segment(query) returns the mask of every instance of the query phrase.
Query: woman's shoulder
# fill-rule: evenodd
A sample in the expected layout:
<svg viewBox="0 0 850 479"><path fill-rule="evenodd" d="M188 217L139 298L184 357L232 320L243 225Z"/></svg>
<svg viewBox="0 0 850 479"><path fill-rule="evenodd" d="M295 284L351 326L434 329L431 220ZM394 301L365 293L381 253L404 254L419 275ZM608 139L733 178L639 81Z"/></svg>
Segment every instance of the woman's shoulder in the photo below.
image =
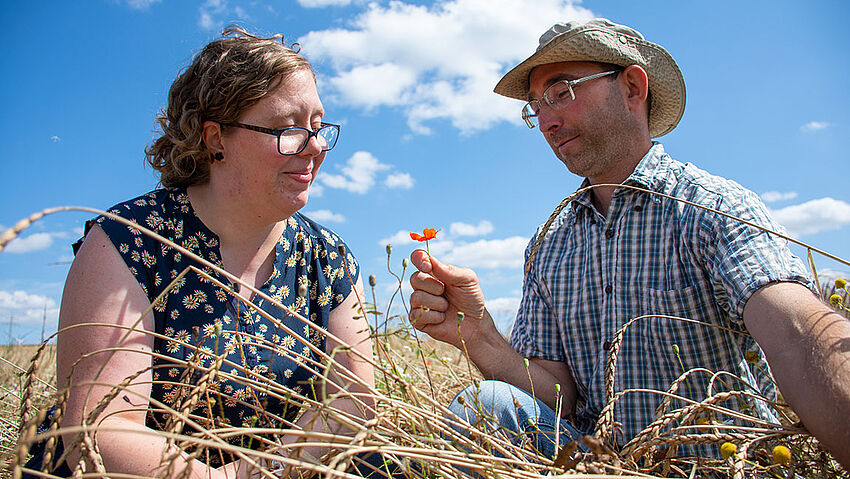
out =
<svg viewBox="0 0 850 479"><path fill-rule="evenodd" d="M324 245L334 250L338 250L340 245L346 246L344 242L340 236L336 234L333 230L322 225L301 213L297 212L287 219L287 231L291 230L297 235L298 233L315 240L313 241Z"/></svg>
<svg viewBox="0 0 850 479"><path fill-rule="evenodd" d="M108 213L123 217L130 219L143 220L149 215L153 214L159 216L166 214L171 210L189 212L189 198L184 189L178 188L160 188L119 203L114 205L107 210ZM102 215L95 220L100 223L109 218Z"/></svg>
<svg viewBox="0 0 850 479"><path fill-rule="evenodd" d="M83 236L73 245L75 253L79 248L82 241L95 224L99 226L114 243L125 242L134 237L137 248L141 247L142 233L133 223L156 232L162 232L163 228L175 222L175 216L189 212L189 200L185 190L160 188L116 204L107 209L106 213L87 221L84 226Z"/></svg>
<svg viewBox="0 0 850 479"><path fill-rule="evenodd" d="M300 213L296 213L287 220L287 227L283 235L289 235L294 244L296 249L301 250L303 255L312 259L317 267L317 274L324 277L336 287L345 288L341 285L349 281L339 281L350 275L353 281L359 277L359 266L357 260L344 241L337 233Z"/></svg>

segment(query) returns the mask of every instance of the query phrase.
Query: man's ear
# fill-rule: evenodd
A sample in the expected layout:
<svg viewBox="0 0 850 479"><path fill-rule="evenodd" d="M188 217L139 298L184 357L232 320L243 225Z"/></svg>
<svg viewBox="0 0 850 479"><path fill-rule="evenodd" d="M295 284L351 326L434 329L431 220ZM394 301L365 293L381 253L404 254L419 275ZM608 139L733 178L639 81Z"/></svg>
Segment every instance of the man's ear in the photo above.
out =
<svg viewBox="0 0 850 479"><path fill-rule="evenodd" d="M210 121L203 122L202 139L212 156L218 153L224 153L224 147L222 141L221 125L218 122Z"/></svg>
<svg viewBox="0 0 850 479"><path fill-rule="evenodd" d="M620 74L626 89L626 100L629 110L634 110L639 108L647 102L648 94L648 76L644 68L638 65L630 65L623 70Z"/></svg>

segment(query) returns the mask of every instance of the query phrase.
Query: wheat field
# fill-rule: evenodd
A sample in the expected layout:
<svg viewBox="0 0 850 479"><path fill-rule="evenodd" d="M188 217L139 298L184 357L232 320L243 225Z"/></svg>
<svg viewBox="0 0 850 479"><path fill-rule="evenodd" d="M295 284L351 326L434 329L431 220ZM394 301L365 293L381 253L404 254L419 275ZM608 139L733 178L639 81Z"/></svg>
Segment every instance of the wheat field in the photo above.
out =
<svg viewBox="0 0 850 479"><path fill-rule="evenodd" d="M678 394L680 386L693 374L705 371L687 370L665 391L652 391L668 399L658 411L656 419L623 448L611 447L617 426L612 413L618 398L635 392L612 390L620 339L637 317L627 323L613 339L606 368L609 383L608 402L592 435L582 437L583 449L576 442L565 445L555 457L543 457L530 441L518 440L507 433L464 423L451 416L446 408L456 393L482 379L463 351L432 341L410 327L403 314L385 321L382 312L393 311L392 304L374 304L374 284L369 298L359 298L359 311L370 319L373 354L369 360L376 370L376 386L366 393L376 406L374 417L367 420L333 409L328 400L318 401L268 380L247 380L252 388L286 399L304 411L314 411L317 417L346 424L349 434L327 435L297 429L291 424L277 428L223 425L216 421L215 401L227 397L215 384L239 364L222 364L223 358L198 347L182 365L184 373L172 384L178 399L171 405L151 402L151 407L169 417L159 434L194 458L242 459L254 465L256 477L355 477L348 471L362 453L378 452L386 458L383 468L400 467L409 478L468 477L534 478L541 477L752 477L850 477L803 427L786 404L772 403L782 422L773 424L727 407L732 403L765 400L746 388L731 387L735 375L717 370L708 373L725 377L695 402ZM105 477L109 475L97 446L97 410L126 390L134 376L112 386L111 394L96 405L82 428L62 431L55 422L48 430L38 431L48 409L55 405L54 415L62 417L66 393L56 389L55 345L3 348L0 381L2 434L0 449L4 477L21 477L31 443L45 441L45 458L54 458L57 436L75 437L65 448L79 450L81 460L69 466L76 477ZM76 208L55 208L31 216L0 236L0 248L42 216ZM323 360L308 365L317 377L328 383L330 366L337 366L332 355L316 350ZM835 285L818 285L824 299L843 309L847 295ZM677 454L682 446L707 445L719 453L704 457ZM181 476L172 453L162 452L163 476ZM326 444L329 452L321 457L305 457L299 449L313 443ZM285 449L278 440L283 433L298 435L300 439ZM30 473L50 477L49 460ZM405 271L391 272L399 281L399 294ZM200 269L183 272L215 278ZM256 403L256 417L268 414ZM391 301L403 304L403 299L393 295ZM156 237L155 233L140 228L144 233ZM239 376L250 379L249 370Z"/></svg>

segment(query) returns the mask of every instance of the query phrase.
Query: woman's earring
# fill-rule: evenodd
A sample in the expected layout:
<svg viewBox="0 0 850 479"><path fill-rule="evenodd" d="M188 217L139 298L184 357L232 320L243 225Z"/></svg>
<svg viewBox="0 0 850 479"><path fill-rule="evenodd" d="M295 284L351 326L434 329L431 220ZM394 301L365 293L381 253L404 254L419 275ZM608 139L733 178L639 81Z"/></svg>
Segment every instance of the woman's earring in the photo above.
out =
<svg viewBox="0 0 850 479"><path fill-rule="evenodd" d="M216 152L213 157L215 161L222 161L224 158L224 156L222 152Z"/></svg>

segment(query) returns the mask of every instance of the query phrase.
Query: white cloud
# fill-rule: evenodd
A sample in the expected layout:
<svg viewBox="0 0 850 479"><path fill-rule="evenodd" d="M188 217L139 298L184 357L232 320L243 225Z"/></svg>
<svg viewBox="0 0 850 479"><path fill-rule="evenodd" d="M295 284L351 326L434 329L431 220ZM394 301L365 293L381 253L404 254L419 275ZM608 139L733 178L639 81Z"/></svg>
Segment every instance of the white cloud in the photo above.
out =
<svg viewBox="0 0 850 479"><path fill-rule="evenodd" d="M343 189L354 193L363 194L367 193L375 184L375 177L378 172L389 169L391 166L379 162L376 158L369 153L364 151L357 151L348 160L345 165L341 166L342 174L325 174L317 178L327 187Z"/></svg>
<svg viewBox="0 0 850 479"><path fill-rule="evenodd" d="M342 215L331 211L326 209L312 211L303 213L317 222L321 222L340 223L346 222L346 218Z"/></svg>
<svg viewBox="0 0 850 479"><path fill-rule="evenodd" d="M524 258L524 251L529 239L525 237L515 236L502 239L482 240L471 242L456 241L452 236L460 236L454 230L448 233L438 233L438 238L429 242L429 251L442 262L475 269L521 268ZM415 243L418 247L421 244L410 239L409 230L400 230L391 236L380 239L377 244L383 246L389 243L395 246L407 245ZM459 229L467 228L466 233L472 233L474 229L480 232L491 230L492 226L489 222L483 221L477 226L465 225ZM461 222L454 225L463 225ZM424 249L424 243L420 246Z"/></svg>
<svg viewBox="0 0 850 479"><path fill-rule="evenodd" d="M827 197L806 202L801 204L789 206L772 212L774 219L785 227L791 236L801 236L813 234L823 231L839 229L850 224L850 204L842 201Z"/></svg>
<svg viewBox="0 0 850 479"><path fill-rule="evenodd" d="M801 132L813 132L827 128L831 124L827 122L812 121L805 124L800 127Z"/></svg>
<svg viewBox="0 0 850 479"><path fill-rule="evenodd" d="M819 283L823 292L830 292L835 291L835 280L839 278L850 280L850 271L844 270L837 270L829 268L817 268L817 274Z"/></svg>
<svg viewBox="0 0 850 479"><path fill-rule="evenodd" d="M378 241L378 244L382 246L389 244L396 246L397 245L403 245L410 244L414 242L409 235L409 231L405 230L400 230L396 232L396 233L389 237L383 238Z"/></svg>
<svg viewBox="0 0 850 479"><path fill-rule="evenodd" d="M237 17L241 19L250 20L251 18L246 11L242 7L238 6L234 7L234 12Z"/></svg>
<svg viewBox="0 0 850 479"><path fill-rule="evenodd" d="M0 290L0 317L7 321L10 317L14 318L15 323L40 323L44 317L46 305L47 321L54 325L58 317L59 308L55 300L44 295L32 294L19 290L10 292L8 291Z"/></svg>
<svg viewBox="0 0 850 479"><path fill-rule="evenodd" d="M225 13L227 5L225 0L206 0L199 8L199 17L198 24L201 28L208 29L213 29L217 27L221 21L219 17Z"/></svg>
<svg viewBox="0 0 850 479"><path fill-rule="evenodd" d="M299 5L304 8L321 8L331 6L346 6L350 4L352 0L298 0Z"/></svg>
<svg viewBox="0 0 850 479"><path fill-rule="evenodd" d="M519 306L521 297L501 297L485 300L485 306L496 324L499 331L503 334L507 334L510 330L515 319Z"/></svg>
<svg viewBox="0 0 850 479"><path fill-rule="evenodd" d="M147 9L151 5L160 2L162 0L126 0L126 4L131 8L140 10Z"/></svg>
<svg viewBox="0 0 850 479"><path fill-rule="evenodd" d="M764 202L769 203L793 199L798 196L797 192L785 192L769 191L760 195Z"/></svg>
<svg viewBox="0 0 850 479"><path fill-rule="evenodd" d="M57 143L61 141L61 139L59 136L53 135L55 136L51 136L50 139L52 142Z"/></svg>
<svg viewBox="0 0 850 479"><path fill-rule="evenodd" d="M314 181L310 186L309 191L309 195L312 197L319 197L323 196L324 192L324 187L320 184L318 182Z"/></svg>
<svg viewBox="0 0 850 479"><path fill-rule="evenodd" d="M390 188L403 189L411 189L414 185L414 180L410 174L406 173L395 173L387 176L385 180L385 185Z"/></svg>
<svg viewBox="0 0 850 479"><path fill-rule="evenodd" d="M521 298L519 297L504 297L500 298L488 299L484 302L487 308L492 314L495 311L505 311L512 312L515 314L519 306Z"/></svg>
<svg viewBox="0 0 850 479"><path fill-rule="evenodd" d="M551 26L554 20L587 19L594 17L592 12L567 0L540 0L533 2L517 0L451 0L424 6L393 1L388 4L370 3L366 10L352 19L347 28L336 28L311 32L298 40L309 59L329 61L333 72L329 83L344 102L367 109L382 106L399 107L405 112L411 131L426 134L431 130L425 123L434 120L448 120L454 127L467 134L486 129L501 121L520 123L518 102L500 97L491 91L503 73L534 51L541 33Z"/></svg>
<svg viewBox="0 0 850 479"><path fill-rule="evenodd" d="M521 236L515 236L503 239L483 240L451 246L445 253L438 257L441 261L474 269L519 268L523 265L524 251L529 239ZM439 243L431 245L431 250L435 255L439 254L435 250Z"/></svg>
<svg viewBox="0 0 850 479"><path fill-rule="evenodd" d="M451 224L449 229L451 234L455 236L480 236L488 234L492 232L494 228L492 223L486 220L482 220L478 225L472 225L460 222L455 222Z"/></svg>
<svg viewBox="0 0 850 479"><path fill-rule="evenodd" d="M400 105L406 102L403 96L415 83L416 75L414 71L404 67L389 63L379 65L371 65L357 66L331 79L330 84L338 94L343 102L352 105L366 108L368 110L381 105Z"/></svg>
<svg viewBox="0 0 850 479"><path fill-rule="evenodd" d="M53 242L53 235L50 233L36 233L28 236L16 238L6 245L5 252L12 253L26 253L34 251L43 250L49 248Z"/></svg>

